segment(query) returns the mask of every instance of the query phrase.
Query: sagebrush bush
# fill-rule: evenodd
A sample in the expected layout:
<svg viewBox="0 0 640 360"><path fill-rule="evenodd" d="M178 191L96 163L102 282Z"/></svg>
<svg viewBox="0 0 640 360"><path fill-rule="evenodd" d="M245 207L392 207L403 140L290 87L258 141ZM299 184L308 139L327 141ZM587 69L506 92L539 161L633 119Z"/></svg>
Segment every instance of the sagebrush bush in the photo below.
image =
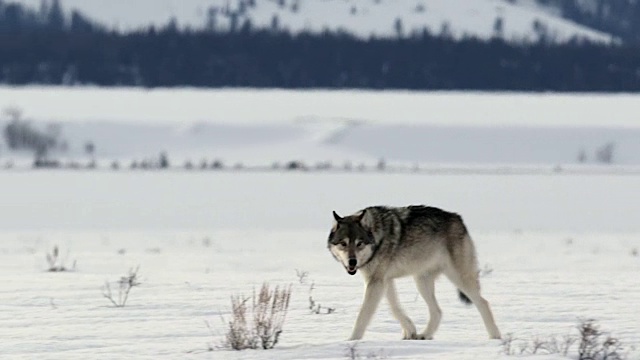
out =
<svg viewBox="0 0 640 360"><path fill-rule="evenodd" d="M545 338L535 337L530 340L517 339L511 333L504 336L501 343L503 353L507 355L528 355L559 354L565 356L572 356L572 354L577 353L577 360L622 360L626 359L626 353L620 341L607 332L602 331L593 319L581 320L577 327L578 334L572 334L561 336L550 336Z"/></svg>
<svg viewBox="0 0 640 360"><path fill-rule="evenodd" d="M622 360L626 358L622 345L618 339L605 332L601 331L599 327L592 318L581 322L578 328L579 332L578 353L578 360Z"/></svg>
<svg viewBox="0 0 640 360"><path fill-rule="evenodd" d="M229 348L236 350L253 349L273 349L277 344L282 332L291 297L291 285L281 288L277 286L271 290L268 284L264 282L258 294L254 292L251 298L240 296L231 296L232 313L225 338L225 345Z"/></svg>

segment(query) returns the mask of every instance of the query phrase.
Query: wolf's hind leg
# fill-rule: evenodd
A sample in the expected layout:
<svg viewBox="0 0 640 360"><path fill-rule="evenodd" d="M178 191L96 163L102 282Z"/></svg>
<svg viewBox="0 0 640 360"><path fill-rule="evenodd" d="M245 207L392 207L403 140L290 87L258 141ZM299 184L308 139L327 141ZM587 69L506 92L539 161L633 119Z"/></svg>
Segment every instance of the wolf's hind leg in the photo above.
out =
<svg viewBox="0 0 640 360"><path fill-rule="evenodd" d="M471 300L478 310L481 316L488 334L491 339L501 339L501 334L496 324L488 301L481 296L480 292L480 288L477 271L474 269L461 269L467 271L460 271L456 269L448 269L445 274L458 289Z"/></svg>
<svg viewBox="0 0 640 360"><path fill-rule="evenodd" d="M442 313L441 309L438 304L435 295L435 275L427 273L422 273L424 274L415 275L414 280L420 294L427 304L428 306L430 317L427 327L421 335L424 339L431 340L434 334L437 330L441 321Z"/></svg>
<svg viewBox="0 0 640 360"><path fill-rule="evenodd" d="M348 340L359 340L361 339L375 312L385 290L385 283L380 280L369 280L366 286L364 299L350 338Z"/></svg>
<svg viewBox="0 0 640 360"><path fill-rule="evenodd" d="M395 285L394 280L389 280L387 284L386 297L390 306L393 316L399 321L403 331L403 340L407 340L416 339L416 330L415 326L411 320L406 314L401 307L399 301L397 294Z"/></svg>

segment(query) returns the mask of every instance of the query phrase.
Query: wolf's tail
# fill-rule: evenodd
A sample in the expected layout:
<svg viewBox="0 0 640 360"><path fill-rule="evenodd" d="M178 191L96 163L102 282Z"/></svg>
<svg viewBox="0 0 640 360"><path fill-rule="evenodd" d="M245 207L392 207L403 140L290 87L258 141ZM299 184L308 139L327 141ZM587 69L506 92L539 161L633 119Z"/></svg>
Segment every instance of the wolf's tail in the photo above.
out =
<svg viewBox="0 0 640 360"><path fill-rule="evenodd" d="M458 290L458 294L460 301L464 303L466 305L471 305L472 303L472 302L462 291Z"/></svg>

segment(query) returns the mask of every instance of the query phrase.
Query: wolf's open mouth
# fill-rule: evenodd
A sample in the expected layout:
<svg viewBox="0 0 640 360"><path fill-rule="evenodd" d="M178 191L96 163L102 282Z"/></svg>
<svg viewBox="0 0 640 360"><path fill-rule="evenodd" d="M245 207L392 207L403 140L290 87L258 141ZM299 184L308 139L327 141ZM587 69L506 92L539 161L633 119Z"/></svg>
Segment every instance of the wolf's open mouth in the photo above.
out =
<svg viewBox="0 0 640 360"><path fill-rule="evenodd" d="M346 269L349 274L351 275L355 275L357 271L357 267L347 267Z"/></svg>

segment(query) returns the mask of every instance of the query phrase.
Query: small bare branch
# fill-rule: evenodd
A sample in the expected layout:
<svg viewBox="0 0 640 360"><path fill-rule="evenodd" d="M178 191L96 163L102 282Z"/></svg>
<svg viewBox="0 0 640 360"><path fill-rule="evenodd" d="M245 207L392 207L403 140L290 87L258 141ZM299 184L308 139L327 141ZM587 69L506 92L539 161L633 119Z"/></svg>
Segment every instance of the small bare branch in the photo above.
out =
<svg viewBox="0 0 640 360"><path fill-rule="evenodd" d="M296 273L296 275L300 284L305 284L309 274L308 271L302 271L298 269L295 269Z"/></svg>
<svg viewBox="0 0 640 360"><path fill-rule="evenodd" d="M103 296L109 300L115 307L125 307L128 299L130 291L134 287L141 285L140 281L138 279L139 264L135 269L133 268L129 269L129 271L127 275L121 277L118 281L118 293L116 299L113 294L110 283L106 281L103 287Z"/></svg>

